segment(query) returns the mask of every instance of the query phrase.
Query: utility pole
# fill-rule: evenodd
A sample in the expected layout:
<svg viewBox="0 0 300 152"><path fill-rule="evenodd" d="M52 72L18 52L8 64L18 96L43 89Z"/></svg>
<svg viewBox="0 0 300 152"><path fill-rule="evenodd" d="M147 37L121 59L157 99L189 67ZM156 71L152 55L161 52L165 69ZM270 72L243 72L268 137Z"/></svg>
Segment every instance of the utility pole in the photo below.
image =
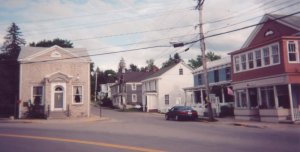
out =
<svg viewBox="0 0 300 152"><path fill-rule="evenodd" d="M204 38L203 29L202 24L203 26L203 19L202 15L203 5L205 0L198 0L198 3L196 7L199 11L199 28L200 42L200 46L202 58L202 63L204 74L204 78L206 94L206 98L208 105L208 109L209 119L210 121L214 121L214 116L213 114L211 102L209 96L210 92L208 78L207 64L206 53L206 48Z"/></svg>

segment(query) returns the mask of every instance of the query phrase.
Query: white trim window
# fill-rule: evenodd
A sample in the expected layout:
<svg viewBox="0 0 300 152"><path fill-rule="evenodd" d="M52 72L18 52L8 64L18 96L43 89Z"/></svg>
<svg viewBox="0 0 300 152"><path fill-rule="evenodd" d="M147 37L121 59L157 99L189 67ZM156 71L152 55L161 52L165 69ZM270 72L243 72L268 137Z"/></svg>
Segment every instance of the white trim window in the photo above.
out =
<svg viewBox="0 0 300 152"><path fill-rule="evenodd" d="M135 102L133 103L137 102L137 94L132 94L132 102Z"/></svg>
<svg viewBox="0 0 300 152"><path fill-rule="evenodd" d="M250 69L254 68L253 54L253 52L249 52L251 53L248 53L248 68Z"/></svg>
<svg viewBox="0 0 300 152"><path fill-rule="evenodd" d="M235 72L239 72L240 70L240 63L239 56L238 55L234 57L235 67Z"/></svg>
<svg viewBox="0 0 300 152"><path fill-rule="evenodd" d="M165 105L169 105L169 95L167 95L169 94L165 95Z"/></svg>
<svg viewBox="0 0 300 152"><path fill-rule="evenodd" d="M247 69L247 65L246 61L247 63L246 58L246 54L242 54L241 57L241 64L242 70L246 70Z"/></svg>
<svg viewBox="0 0 300 152"><path fill-rule="evenodd" d="M264 64L265 66L270 65L270 56L269 47L265 47L264 49L263 47L263 58Z"/></svg>
<svg viewBox="0 0 300 152"><path fill-rule="evenodd" d="M73 104L82 104L83 102L83 87L81 86L73 86Z"/></svg>
<svg viewBox="0 0 300 152"><path fill-rule="evenodd" d="M257 67L261 67L262 65L261 54L261 50L256 50L255 53L255 66Z"/></svg>
<svg viewBox="0 0 300 152"><path fill-rule="evenodd" d="M275 108L275 103L274 90L272 86L268 86L270 87L264 87L260 88L261 93L261 97L262 105L260 105L262 109L263 108Z"/></svg>
<svg viewBox="0 0 300 152"><path fill-rule="evenodd" d="M32 89L32 104L35 104L44 105L44 97L43 93L44 95L43 91L44 93L43 88L43 86L33 86Z"/></svg>
<svg viewBox="0 0 300 152"><path fill-rule="evenodd" d="M272 52L272 63L274 64L278 64L279 62L279 48L278 44L273 45L271 46Z"/></svg>
<svg viewBox="0 0 300 152"><path fill-rule="evenodd" d="M135 83L133 83L132 86L132 90L136 90L137 88Z"/></svg>
<svg viewBox="0 0 300 152"><path fill-rule="evenodd" d="M247 96L246 89L242 89L240 90L236 90L236 94L235 98L236 106L242 108L246 108L248 107L247 100Z"/></svg>
<svg viewBox="0 0 300 152"><path fill-rule="evenodd" d="M297 43L294 41L288 41L288 60L290 63L297 62L299 61L298 57L299 55L297 54L299 54L297 50Z"/></svg>

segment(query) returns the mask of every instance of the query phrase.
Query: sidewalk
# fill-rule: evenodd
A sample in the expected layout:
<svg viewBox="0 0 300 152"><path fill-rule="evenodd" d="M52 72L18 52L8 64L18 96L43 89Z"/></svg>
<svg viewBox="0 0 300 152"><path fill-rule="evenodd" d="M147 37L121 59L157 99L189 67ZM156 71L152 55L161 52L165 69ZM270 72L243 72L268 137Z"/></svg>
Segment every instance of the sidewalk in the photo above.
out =
<svg viewBox="0 0 300 152"><path fill-rule="evenodd" d="M101 117L94 115L90 116L92 117L86 118L76 118L58 119L14 119L4 118L0 118L0 123L33 123L50 124L56 124L77 123L84 123L89 122L102 121L109 120L109 118L105 117Z"/></svg>
<svg viewBox="0 0 300 152"><path fill-rule="evenodd" d="M293 128L299 128L300 130L300 124L299 122L293 123L273 123L263 122L253 121L239 120L235 120L235 119L231 117L226 117L228 118L216 118L217 121L212 123L223 125L228 125L237 126L253 128L284 128L288 127ZM207 118L203 118L199 120L205 122L210 122L206 120L208 119Z"/></svg>

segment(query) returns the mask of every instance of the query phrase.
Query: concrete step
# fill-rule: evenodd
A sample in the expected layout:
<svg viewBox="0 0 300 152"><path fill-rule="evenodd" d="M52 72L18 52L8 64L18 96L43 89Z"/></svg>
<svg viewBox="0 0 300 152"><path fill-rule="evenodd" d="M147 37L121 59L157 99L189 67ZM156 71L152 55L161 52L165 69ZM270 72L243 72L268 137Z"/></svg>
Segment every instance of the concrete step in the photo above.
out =
<svg viewBox="0 0 300 152"><path fill-rule="evenodd" d="M54 111L56 112L50 112L50 114L48 118L49 119L67 119L68 118L65 112L61 111L60 112Z"/></svg>

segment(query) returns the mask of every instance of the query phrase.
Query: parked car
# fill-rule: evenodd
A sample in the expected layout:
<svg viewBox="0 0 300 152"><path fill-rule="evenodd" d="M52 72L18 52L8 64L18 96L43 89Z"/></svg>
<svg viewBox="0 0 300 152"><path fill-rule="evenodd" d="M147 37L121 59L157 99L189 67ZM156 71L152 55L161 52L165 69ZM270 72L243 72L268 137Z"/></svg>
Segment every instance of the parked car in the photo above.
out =
<svg viewBox="0 0 300 152"><path fill-rule="evenodd" d="M193 110L191 107L187 106L176 106L172 107L165 115L165 118L166 120L175 119L176 121L186 119L192 120L196 120L198 117L197 111Z"/></svg>

